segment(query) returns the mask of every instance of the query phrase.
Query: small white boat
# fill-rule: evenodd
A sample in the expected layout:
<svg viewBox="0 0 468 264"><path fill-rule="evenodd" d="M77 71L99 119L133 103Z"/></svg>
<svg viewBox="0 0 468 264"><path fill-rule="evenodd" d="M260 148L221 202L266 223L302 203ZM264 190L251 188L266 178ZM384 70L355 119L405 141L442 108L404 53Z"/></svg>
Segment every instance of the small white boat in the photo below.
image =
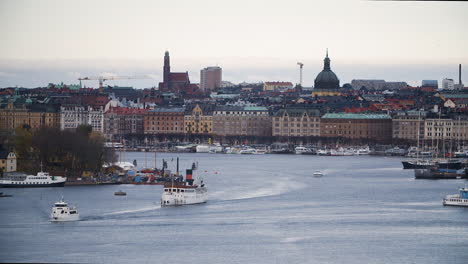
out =
<svg viewBox="0 0 468 264"><path fill-rule="evenodd" d="M315 171L313 174L314 177L321 177L324 175L319 171Z"/></svg>
<svg viewBox="0 0 468 264"><path fill-rule="evenodd" d="M457 206L468 207L468 188L465 186L464 188L460 188L459 191L461 193L454 195L448 195L444 198L443 203L444 206Z"/></svg>
<svg viewBox="0 0 468 264"><path fill-rule="evenodd" d="M55 203L53 208L52 209L51 217L51 221L55 222L66 221L78 221L79 219L79 214L76 208L74 207L69 207L67 203L63 201L63 197L60 201Z"/></svg>
<svg viewBox="0 0 468 264"><path fill-rule="evenodd" d="M256 149L252 148L248 148L240 150L239 154L240 153L241 154L256 154Z"/></svg>

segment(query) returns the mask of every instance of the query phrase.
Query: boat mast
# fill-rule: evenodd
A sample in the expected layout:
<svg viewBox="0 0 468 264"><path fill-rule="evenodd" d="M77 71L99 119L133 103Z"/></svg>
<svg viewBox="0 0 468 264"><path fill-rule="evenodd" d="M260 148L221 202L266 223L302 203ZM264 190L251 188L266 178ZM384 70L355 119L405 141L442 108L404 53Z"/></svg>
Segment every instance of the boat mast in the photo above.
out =
<svg viewBox="0 0 468 264"><path fill-rule="evenodd" d="M420 119L421 115L420 114L420 110L418 113L418 119L417 136L417 142L416 159L418 162L419 158L419 153L420 149L419 151L420 145Z"/></svg>
<svg viewBox="0 0 468 264"><path fill-rule="evenodd" d="M436 138L436 158L439 158L439 136L440 138L439 134ZM440 126L441 110L439 110L439 117L437 122L437 126ZM440 131L442 130L440 129L438 129L439 133L442 133Z"/></svg>

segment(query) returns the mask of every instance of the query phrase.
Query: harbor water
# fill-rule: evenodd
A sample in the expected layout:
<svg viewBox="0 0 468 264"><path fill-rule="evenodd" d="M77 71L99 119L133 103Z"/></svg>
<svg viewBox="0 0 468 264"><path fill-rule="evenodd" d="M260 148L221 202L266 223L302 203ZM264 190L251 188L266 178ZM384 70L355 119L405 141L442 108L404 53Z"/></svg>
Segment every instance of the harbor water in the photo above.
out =
<svg viewBox="0 0 468 264"><path fill-rule="evenodd" d="M45 188L1 189L14 197L0 198L0 262L113 263L340 263L438 263L465 264L468 258L468 208L442 206L443 196L456 193L466 180L415 180L413 170L402 170L401 159L395 158L364 156L334 157L299 155L246 155L179 153L157 153L157 165L161 166L163 157L168 161L169 169L176 170L175 158L180 157L180 167L183 171L196 161L200 165L197 174L203 178L209 191L209 200L206 204L160 208L161 185L112 185ZM76 222L54 223L49 221L51 206L63 196L68 203L77 207L81 220ZM154 154L141 152L129 152L124 155L125 161L137 160L139 167L154 167ZM316 170L323 172L323 177L312 177ZM126 192L127 196L113 196L119 190Z"/></svg>

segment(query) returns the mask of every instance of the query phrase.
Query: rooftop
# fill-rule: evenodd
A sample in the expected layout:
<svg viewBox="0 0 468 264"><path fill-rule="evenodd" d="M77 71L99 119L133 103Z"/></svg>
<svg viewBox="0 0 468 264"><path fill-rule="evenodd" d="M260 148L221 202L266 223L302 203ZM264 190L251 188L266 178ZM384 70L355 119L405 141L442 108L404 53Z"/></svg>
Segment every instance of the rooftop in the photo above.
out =
<svg viewBox="0 0 468 264"><path fill-rule="evenodd" d="M150 112L168 113L177 113L181 112L184 113L185 111L185 109L180 107L176 108L158 108L151 110L147 111Z"/></svg>
<svg viewBox="0 0 468 264"><path fill-rule="evenodd" d="M322 119L391 119L391 117L387 114L378 114L360 113L328 113L323 116L322 115Z"/></svg>

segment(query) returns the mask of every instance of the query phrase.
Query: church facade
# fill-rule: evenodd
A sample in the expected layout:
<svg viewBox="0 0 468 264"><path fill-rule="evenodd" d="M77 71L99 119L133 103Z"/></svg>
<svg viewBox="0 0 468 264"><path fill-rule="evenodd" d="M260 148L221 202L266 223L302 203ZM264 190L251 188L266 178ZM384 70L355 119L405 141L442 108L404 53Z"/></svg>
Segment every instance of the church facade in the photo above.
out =
<svg viewBox="0 0 468 264"><path fill-rule="evenodd" d="M159 90L163 92L168 92L173 93L176 95L182 95L193 94L198 87L196 84L191 84L189 78L188 72L171 72L170 67L170 58L169 53L167 50L164 57L163 76L163 82L159 82Z"/></svg>

